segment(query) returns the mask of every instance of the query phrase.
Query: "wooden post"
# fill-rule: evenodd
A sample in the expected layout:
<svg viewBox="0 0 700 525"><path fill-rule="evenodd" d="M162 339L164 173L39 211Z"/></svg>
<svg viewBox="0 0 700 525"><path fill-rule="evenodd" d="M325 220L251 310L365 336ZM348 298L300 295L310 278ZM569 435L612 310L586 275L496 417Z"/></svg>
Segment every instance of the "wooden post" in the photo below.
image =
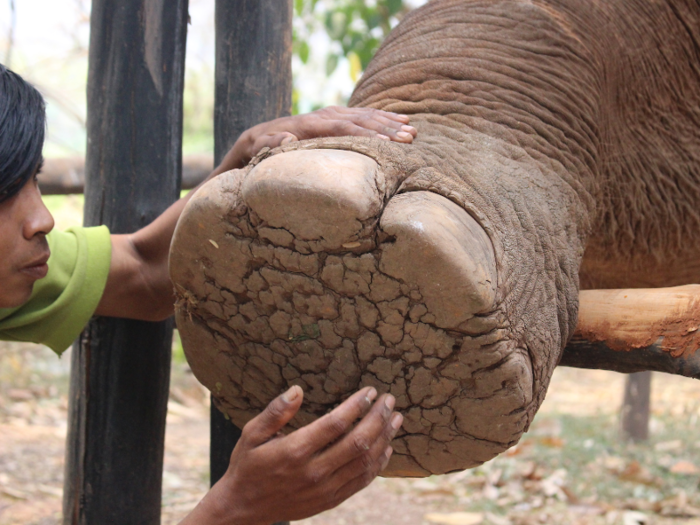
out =
<svg viewBox="0 0 700 525"><path fill-rule="evenodd" d="M181 162L182 102L188 0L92 0L88 88L88 132L85 225L106 224L113 233L132 232L150 223L179 196ZM117 523L160 524L160 515L164 434L167 405L173 322L152 323L106 318L94 318L73 348L64 501L64 524L83 525Z"/></svg>
<svg viewBox="0 0 700 525"><path fill-rule="evenodd" d="M652 371L645 371L631 374L628 375L625 382L625 390L622 408L621 409L621 429L623 439L638 442L647 441L649 433L649 424Z"/></svg>
<svg viewBox="0 0 700 525"><path fill-rule="evenodd" d="M215 140L215 161L217 165L242 132L256 124L290 114L292 86L291 64L292 46L292 0L216 0L216 78L214 124ZM240 432L216 409L212 407L211 440L210 458L211 462L210 478L212 485L221 477L227 468L230 455Z"/></svg>

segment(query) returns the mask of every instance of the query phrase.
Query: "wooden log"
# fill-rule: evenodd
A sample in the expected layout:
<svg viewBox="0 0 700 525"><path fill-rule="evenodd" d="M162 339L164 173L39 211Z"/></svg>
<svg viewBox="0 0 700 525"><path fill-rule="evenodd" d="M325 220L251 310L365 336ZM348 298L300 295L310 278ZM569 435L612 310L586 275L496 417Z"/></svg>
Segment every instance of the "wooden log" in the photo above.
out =
<svg viewBox="0 0 700 525"><path fill-rule="evenodd" d="M85 160L81 157L69 157L65 158L49 158L45 160L39 179L40 188L43 195L57 195L80 194L84 193L85 175ZM213 156L204 154L188 155L183 158L182 171L182 190L192 189L202 182L211 172L213 168Z"/></svg>
<svg viewBox="0 0 700 525"><path fill-rule="evenodd" d="M560 365L573 367L610 370L626 373L646 371L658 371L700 379L700 285L687 285L673 288L581 291L579 318L576 332L564 351Z"/></svg>
<svg viewBox="0 0 700 525"><path fill-rule="evenodd" d="M187 10L187 0L92 0L88 88L88 135L85 225L106 224L113 233L132 232L150 223L178 197L180 189L182 114ZM94 318L73 347L63 516L65 524L139 523L156 525L160 523L163 450L173 322L152 323L106 318Z"/></svg>
<svg viewBox="0 0 700 525"><path fill-rule="evenodd" d="M216 77L214 122L215 138L215 162L219 162L243 131L259 123L290 114L291 109L292 79L291 65L292 45L292 0L216 0ZM210 478L212 485L222 476L226 469L230 455L240 432L215 407L212 411L210 459L211 463Z"/></svg>

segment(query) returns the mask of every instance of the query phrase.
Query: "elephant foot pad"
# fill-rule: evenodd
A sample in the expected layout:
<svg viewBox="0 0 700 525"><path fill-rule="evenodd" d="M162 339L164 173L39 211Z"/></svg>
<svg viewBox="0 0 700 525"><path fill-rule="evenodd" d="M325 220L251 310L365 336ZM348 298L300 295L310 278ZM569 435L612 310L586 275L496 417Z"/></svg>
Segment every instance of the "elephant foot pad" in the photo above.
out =
<svg viewBox="0 0 700 525"><path fill-rule="evenodd" d="M177 295L176 314L188 361L198 379L211 390L219 407L241 427L273 398L295 383L305 390L305 403L291 426L302 426L323 415L360 387L370 385L394 395L406 420L393 445L395 452L385 475L420 476L465 469L481 464L515 443L527 424L519 411L529 394L503 386L511 379L520 381L525 363L504 335L503 321L495 311L497 275L492 245L484 231L470 215L448 199L434 193L416 192L391 195L379 163L359 153L339 150L297 150L271 156L249 170L236 170L219 176L200 189L188 205L178 225L171 251L170 268Z"/></svg>

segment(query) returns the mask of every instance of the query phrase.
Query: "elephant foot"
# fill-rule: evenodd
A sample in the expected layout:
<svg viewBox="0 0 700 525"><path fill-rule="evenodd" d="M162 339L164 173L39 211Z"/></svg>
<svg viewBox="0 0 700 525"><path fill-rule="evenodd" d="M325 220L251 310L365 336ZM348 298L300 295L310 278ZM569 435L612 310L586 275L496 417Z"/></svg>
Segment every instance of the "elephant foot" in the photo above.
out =
<svg viewBox="0 0 700 525"><path fill-rule="evenodd" d="M178 297L175 313L189 363L198 379L212 391L219 406L239 427L259 412L271 399L294 383L305 389L305 403L292 425L299 427L319 417L363 385L394 394L405 417L404 427L393 443L395 453L384 475L425 476L478 466L516 443L528 423L524 408L532 399L531 373L526 352L519 351L508 336L507 324L497 304L498 273L492 243L482 228L465 210L443 196L424 191L392 195L393 190L376 160L356 152L335 150L298 150L272 156L248 171L231 171L206 184L190 201L178 225L171 252L171 273Z"/></svg>

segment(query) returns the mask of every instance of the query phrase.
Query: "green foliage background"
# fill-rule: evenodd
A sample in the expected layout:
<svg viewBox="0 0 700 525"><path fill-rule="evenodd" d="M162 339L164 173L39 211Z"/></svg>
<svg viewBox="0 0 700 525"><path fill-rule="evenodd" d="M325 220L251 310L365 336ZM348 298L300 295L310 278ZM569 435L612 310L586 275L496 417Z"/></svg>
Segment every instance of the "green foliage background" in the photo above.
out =
<svg viewBox="0 0 700 525"><path fill-rule="evenodd" d="M308 112L330 104L346 104L349 93L387 35L411 9L423 4L428 0L293 0L294 13L293 58L294 84L292 114ZM211 116L213 111L214 97L212 86L213 74L213 65L206 62L190 62L187 69L184 99L184 154L210 152L213 146L213 122Z"/></svg>
<svg viewBox="0 0 700 525"><path fill-rule="evenodd" d="M395 25L410 9L405 0L377 0L373 2L362 0L294 0L295 15L299 23L295 24L294 45L294 52L303 63L307 63L310 51L308 42L301 33L300 26L305 26L307 34L316 30L322 25L332 42L340 45L329 55L326 70L327 76L333 73L341 57L358 56L362 69L366 67L381 43Z"/></svg>
<svg viewBox="0 0 700 525"><path fill-rule="evenodd" d="M422 4L425 0L347 0L294 0L294 54L301 64L308 65L312 51L309 40L312 34L322 31L326 33L330 41L330 45L325 54L325 74L327 78L333 74L344 59L349 62L349 71L352 82L356 82L359 76L369 63L384 39L403 17L408 12L416 5ZM296 85L294 113L298 112L299 91ZM312 108L323 106L322 101L316 101Z"/></svg>

